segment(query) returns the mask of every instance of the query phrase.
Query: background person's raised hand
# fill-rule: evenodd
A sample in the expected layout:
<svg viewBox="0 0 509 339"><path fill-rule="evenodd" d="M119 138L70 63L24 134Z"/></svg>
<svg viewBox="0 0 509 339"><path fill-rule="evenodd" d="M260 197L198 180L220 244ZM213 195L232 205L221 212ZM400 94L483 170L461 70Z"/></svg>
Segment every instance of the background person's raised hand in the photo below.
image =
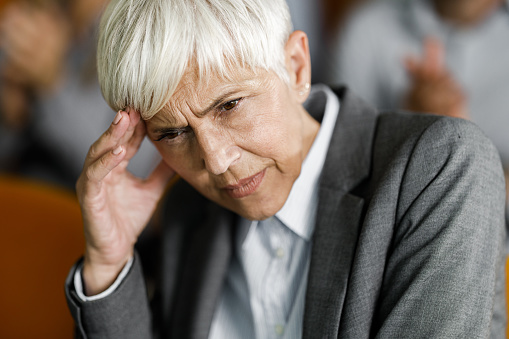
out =
<svg viewBox="0 0 509 339"><path fill-rule="evenodd" d="M149 221L166 187L168 181L175 173L162 161L147 179L138 178L128 172L126 168L130 159L135 155L146 133L145 126L138 112L131 110L129 112L119 111L110 127L91 147L86 159L82 173L76 185L77 192L82 211L85 231L86 247L83 271L83 277L85 284L85 294L92 295L99 293L111 285L127 261L132 257L134 246L140 234Z"/></svg>
<svg viewBox="0 0 509 339"><path fill-rule="evenodd" d="M441 43L434 38L429 37L424 41L423 54L420 59L409 55L404 61L407 72L410 78L410 88L405 99L405 108L413 111L420 112L433 113L448 116L468 119L468 114L466 106L466 97L459 85L447 69L444 60L444 49Z"/></svg>

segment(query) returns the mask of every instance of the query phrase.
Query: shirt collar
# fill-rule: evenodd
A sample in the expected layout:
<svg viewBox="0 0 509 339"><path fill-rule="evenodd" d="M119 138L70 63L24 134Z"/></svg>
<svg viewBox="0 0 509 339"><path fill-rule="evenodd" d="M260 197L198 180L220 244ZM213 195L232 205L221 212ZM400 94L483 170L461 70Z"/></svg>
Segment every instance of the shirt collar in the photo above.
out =
<svg viewBox="0 0 509 339"><path fill-rule="evenodd" d="M329 87L322 85L314 85L310 94L310 98L317 95L321 95L325 97L326 102L323 117L320 128L311 148L302 165L301 172L291 189L289 196L281 210L275 214L281 221L286 226L299 236L305 240L309 240L313 232L315 224L316 212L318 204L318 193L319 179L322 171L330 141L332 136L337 116L340 106L339 100Z"/></svg>

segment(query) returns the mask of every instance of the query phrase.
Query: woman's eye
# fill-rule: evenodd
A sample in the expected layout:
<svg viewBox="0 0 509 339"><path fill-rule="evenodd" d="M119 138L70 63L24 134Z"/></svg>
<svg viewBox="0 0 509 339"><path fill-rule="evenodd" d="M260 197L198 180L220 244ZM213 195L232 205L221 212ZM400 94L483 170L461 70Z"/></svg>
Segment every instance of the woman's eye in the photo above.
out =
<svg viewBox="0 0 509 339"><path fill-rule="evenodd" d="M159 137L156 141L160 141L164 139L168 139L169 140L177 138L179 136L185 132L182 130L176 130L174 131L173 131L165 133Z"/></svg>
<svg viewBox="0 0 509 339"><path fill-rule="evenodd" d="M234 109L237 105L240 100L241 99L234 99L236 100L232 100L224 104L222 107L223 110L228 111Z"/></svg>

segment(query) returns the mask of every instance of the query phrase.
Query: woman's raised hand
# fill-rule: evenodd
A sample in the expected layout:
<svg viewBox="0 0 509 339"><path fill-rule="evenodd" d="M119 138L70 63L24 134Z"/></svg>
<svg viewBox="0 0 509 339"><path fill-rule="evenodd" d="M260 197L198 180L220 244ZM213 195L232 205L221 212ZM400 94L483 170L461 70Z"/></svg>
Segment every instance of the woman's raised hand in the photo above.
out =
<svg viewBox="0 0 509 339"><path fill-rule="evenodd" d="M92 295L99 293L111 285L125 264L133 255L134 244L151 217L168 181L175 173L162 161L148 179L140 179L128 172L126 168L130 159L135 155L146 133L145 126L138 112L132 110L128 112L120 111L107 131L92 145L86 158L83 170L76 184L76 188L82 211L86 242L86 247L83 271L83 277L85 284L85 294Z"/></svg>

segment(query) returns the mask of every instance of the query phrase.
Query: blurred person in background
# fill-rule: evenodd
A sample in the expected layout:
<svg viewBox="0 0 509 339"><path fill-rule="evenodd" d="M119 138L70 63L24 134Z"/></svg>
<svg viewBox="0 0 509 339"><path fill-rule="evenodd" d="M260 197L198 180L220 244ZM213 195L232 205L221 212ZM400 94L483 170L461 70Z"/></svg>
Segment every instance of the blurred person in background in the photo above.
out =
<svg viewBox="0 0 509 339"><path fill-rule="evenodd" d="M399 0L395 1L373 1L358 9L342 29L334 49L336 67L327 81L345 83L370 103L382 109L404 108L419 112L426 112L470 119L481 127L499 150L506 173L506 185L509 168L509 59L509 1L503 0Z"/></svg>
<svg viewBox="0 0 509 339"><path fill-rule="evenodd" d="M0 170L6 172L48 181L72 188L81 170L85 156L91 143L109 123L113 112L104 101L97 81L95 61L96 39L98 20L107 0L54 1L50 0L10 2L4 10L0 19L0 78ZM158 157L153 147L145 142L142 147L148 151L134 161L130 169L139 175L146 175L157 162Z"/></svg>

